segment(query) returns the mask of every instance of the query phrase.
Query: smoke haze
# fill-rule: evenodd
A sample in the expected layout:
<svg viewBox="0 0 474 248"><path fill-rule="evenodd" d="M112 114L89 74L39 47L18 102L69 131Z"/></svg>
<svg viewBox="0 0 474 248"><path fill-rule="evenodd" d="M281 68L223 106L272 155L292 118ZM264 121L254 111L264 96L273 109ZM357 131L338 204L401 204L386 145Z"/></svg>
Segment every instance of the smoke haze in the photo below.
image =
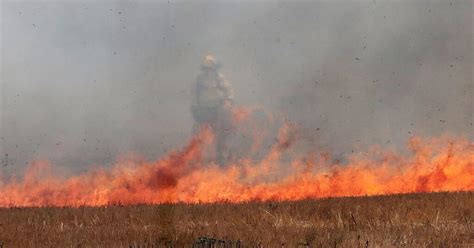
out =
<svg viewBox="0 0 474 248"><path fill-rule="evenodd" d="M300 126L299 136L307 149L325 149L338 154L351 153L354 149L375 145L399 149L411 135L435 136L446 133L474 139L473 119L473 1L319 1L315 2L265 1L258 2L198 1L127 2L123 1L92 2L82 1L2 1L1 5L1 36L0 175L23 170L28 162L37 159L48 159L53 164L81 171L97 164L108 165L119 155L133 151L147 158L155 158L180 145L191 135L196 124L207 121L197 118L190 106L205 106L196 102L196 84L203 72L200 66L206 55L213 53L224 66L220 69L232 86L234 92L232 103L238 105L259 105L271 112L280 114ZM231 99L231 94L225 93L223 99Z"/></svg>

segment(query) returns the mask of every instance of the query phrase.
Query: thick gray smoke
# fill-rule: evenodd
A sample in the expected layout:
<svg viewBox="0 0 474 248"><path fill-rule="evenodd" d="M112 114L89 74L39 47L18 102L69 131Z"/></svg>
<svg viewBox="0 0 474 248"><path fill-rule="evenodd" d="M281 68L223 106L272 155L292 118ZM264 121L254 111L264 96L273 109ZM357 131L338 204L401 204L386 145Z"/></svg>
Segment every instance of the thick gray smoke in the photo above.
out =
<svg viewBox="0 0 474 248"><path fill-rule="evenodd" d="M201 66L201 71L197 78L195 86L195 99L191 109L195 124L194 129L196 130L206 126L210 127L216 136L216 161L219 165L223 165L229 157L228 144L229 131L233 128L232 116L233 98L231 86L219 71L220 66L212 55L207 55L204 60Z"/></svg>
<svg viewBox="0 0 474 248"><path fill-rule="evenodd" d="M241 123L227 134L229 111L223 106L232 104L231 93L217 74L222 72L231 83L235 93L234 106L261 106L266 111L298 125L299 150L328 151L342 157L375 145L390 149L404 149L409 136L435 137L445 133L474 139L473 21L473 0L359 1L291 1L287 0L245 1L182 0L142 1L38 0L34 1L0 0L0 74L0 174L22 172L32 160L47 159L53 164L79 172L100 165L111 165L117 156L133 151L152 161L173 149L181 147L197 128L205 123L212 122L219 142L219 160L223 162L230 151L230 162L243 156L250 148L258 160L272 142L271 136L278 134L279 123L270 124L265 118L252 115L244 138ZM226 66L220 67L211 59L199 68L203 58L209 50ZM268 136L268 142L251 142L254 136ZM194 90L199 83L202 94ZM217 86L206 91L207 84Z"/></svg>

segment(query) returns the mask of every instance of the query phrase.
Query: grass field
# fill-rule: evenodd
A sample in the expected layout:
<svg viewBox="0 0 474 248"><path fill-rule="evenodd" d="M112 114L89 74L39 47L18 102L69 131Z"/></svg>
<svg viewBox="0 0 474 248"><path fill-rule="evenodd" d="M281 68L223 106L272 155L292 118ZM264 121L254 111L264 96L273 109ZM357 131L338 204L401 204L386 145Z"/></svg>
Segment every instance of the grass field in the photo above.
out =
<svg viewBox="0 0 474 248"><path fill-rule="evenodd" d="M193 247L264 247L474 247L474 192L462 192L460 193L434 193L348 198L338 198L289 202L277 202L230 204L226 203L194 205L183 204L63 208L48 207L42 208L0 208L0 241L3 247Z"/></svg>

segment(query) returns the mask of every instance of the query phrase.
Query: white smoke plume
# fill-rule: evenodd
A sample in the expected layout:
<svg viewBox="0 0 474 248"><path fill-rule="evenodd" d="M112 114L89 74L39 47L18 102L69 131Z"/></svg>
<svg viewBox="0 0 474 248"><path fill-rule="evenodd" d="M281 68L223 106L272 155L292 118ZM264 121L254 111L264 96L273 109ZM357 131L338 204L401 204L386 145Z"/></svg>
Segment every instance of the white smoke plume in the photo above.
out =
<svg viewBox="0 0 474 248"><path fill-rule="evenodd" d="M219 71L221 66L212 55L207 55L201 65L200 72L197 78L194 89L195 93L194 103L191 107L192 114L195 121L194 129L195 131L204 126L209 126L216 136L215 149L215 162L222 166L228 160L230 155L228 147L229 137L229 132L233 127L232 117L233 99L233 95L231 86Z"/></svg>

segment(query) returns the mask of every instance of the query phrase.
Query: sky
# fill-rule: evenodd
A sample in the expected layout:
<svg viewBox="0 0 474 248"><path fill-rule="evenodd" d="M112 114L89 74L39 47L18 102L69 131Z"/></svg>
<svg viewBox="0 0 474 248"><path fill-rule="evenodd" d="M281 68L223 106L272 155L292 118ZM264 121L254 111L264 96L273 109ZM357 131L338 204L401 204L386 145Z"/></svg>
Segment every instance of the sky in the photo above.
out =
<svg viewBox="0 0 474 248"><path fill-rule="evenodd" d="M10 173L23 170L33 160L46 159L59 166L79 171L98 165L110 165L117 157L131 152L140 154L149 159L157 158L173 149L181 147L192 134L193 122L190 107L192 103L194 86L204 57L211 53L222 65L221 72L233 87L235 105L258 106L298 124L301 139L309 149L326 150L341 155L376 145L393 149L402 149L410 136L434 137L444 134L474 139L473 68L473 2L468 0L450 1L382 1L376 0L300 1L20 1L1 0L0 145L0 173Z"/></svg>

